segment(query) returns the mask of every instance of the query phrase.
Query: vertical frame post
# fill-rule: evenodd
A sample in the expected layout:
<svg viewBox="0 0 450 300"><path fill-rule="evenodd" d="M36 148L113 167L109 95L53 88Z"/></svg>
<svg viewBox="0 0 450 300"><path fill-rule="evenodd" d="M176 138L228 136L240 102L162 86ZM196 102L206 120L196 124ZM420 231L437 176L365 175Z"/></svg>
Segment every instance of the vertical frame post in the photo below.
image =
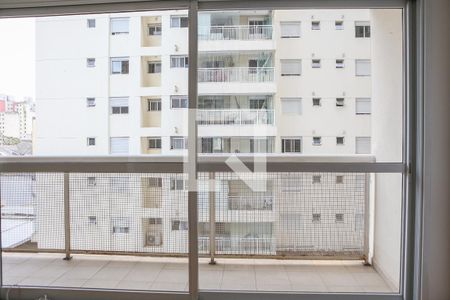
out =
<svg viewBox="0 0 450 300"><path fill-rule="evenodd" d="M370 213L370 205L371 193L370 180L372 176L369 172L365 174L364 195L364 216L363 220L364 224L364 257L365 263L366 265L370 265L369 255L370 247L370 223L371 218ZM376 176L373 176L374 181Z"/></svg>
<svg viewBox="0 0 450 300"><path fill-rule="evenodd" d="M189 291L192 300L197 300L199 287L198 278L198 231L197 227L198 219L197 196L197 124L196 115L197 117L197 68L198 44L197 40L198 34L198 4L197 0L191 0L189 6L188 18L189 22L188 35L189 54L188 85L189 110L188 115L188 160L187 164L188 182L188 210L189 232Z"/></svg>
<svg viewBox="0 0 450 300"><path fill-rule="evenodd" d="M215 244L215 234L216 236L215 227L215 219L216 221L215 214L215 179L215 173L210 171L209 176L209 230L209 242L210 256L210 260L209 264L212 265L216 265L215 256L216 249Z"/></svg>
<svg viewBox="0 0 450 300"><path fill-rule="evenodd" d="M65 255L64 260L69 260L72 258L71 253L71 238L70 231L71 233L70 226L70 194L69 177L69 173L64 173L64 178L63 182L64 188L64 221L65 243Z"/></svg>

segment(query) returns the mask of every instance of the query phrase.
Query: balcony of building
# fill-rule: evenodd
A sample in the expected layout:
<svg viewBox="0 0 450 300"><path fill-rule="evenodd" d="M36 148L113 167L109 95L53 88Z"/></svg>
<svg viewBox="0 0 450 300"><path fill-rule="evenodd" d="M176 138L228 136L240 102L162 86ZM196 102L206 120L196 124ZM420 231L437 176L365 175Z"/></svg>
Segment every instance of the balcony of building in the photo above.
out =
<svg viewBox="0 0 450 300"><path fill-rule="evenodd" d="M223 129L222 125L233 125L237 126L246 125L275 125L274 117L273 100L271 95L222 95L214 96L210 96L200 96L198 102L197 121L199 125L209 126L220 125Z"/></svg>
<svg viewBox="0 0 450 300"><path fill-rule="evenodd" d="M162 31L161 16L141 16L141 47L157 47L161 46L161 39Z"/></svg>
<svg viewBox="0 0 450 300"><path fill-rule="evenodd" d="M199 16L199 47L201 51L222 50L265 50L274 49L273 38L272 13L269 11L250 11L246 12L243 11L239 12L219 12L201 13Z"/></svg>
<svg viewBox="0 0 450 300"><path fill-rule="evenodd" d="M7 287L72 288L102 288L115 290L164 291L187 291L189 242L187 174L183 174L182 159L158 156L158 159L124 160L108 163L86 158L80 164L50 163L42 172L42 164L27 166L32 159L21 159L26 164L11 172L3 172L0 177L2 188L2 216L3 285ZM379 271L381 267L364 266L370 259L371 247L383 249L386 239L378 237L370 241L370 225L369 218L374 200L380 206L387 205L370 190L382 188L383 180L398 182L398 191L390 189L391 194L402 190L401 174L393 174L373 180L374 174L358 171L343 174L339 172L295 169L290 157L268 157L268 171L264 173L249 173L241 177L223 164L223 158L215 157L199 158L198 188L198 215L199 289L260 291L309 292L380 292L389 293L398 291L397 281ZM351 157L337 159L347 162L368 162L372 158ZM73 256L71 260L62 260L65 253ZM325 158L316 157L309 160L319 162ZM266 152L267 143L260 143ZM396 237L394 232L389 240ZM213 260L215 265L207 264Z"/></svg>
<svg viewBox="0 0 450 300"><path fill-rule="evenodd" d="M141 127L147 128L148 127L161 127L161 98L154 96L150 96L146 97L141 97L140 101L141 117Z"/></svg>
<svg viewBox="0 0 450 300"><path fill-rule="evenodd" d="M235 153L237 154L242 153L274 153L275 149L275 137L271 136L263 136L259 137L247 136L220 136L210 137L205 136L200 138L199 139L199 153L206 154L212 154Z"/></svg>
<svg viewBox="0 0 450 300"><path fill-rule="evenodd" d="M161 56L142 56L141 59L141 87L157 87L161 86Z"/></svg>
<svg viewBox="0 0 450 300"><path fill-rule="evenodd" d="M267 51L248 51L240 53L231 51L226 53L220 52L204 52L199 54L199 67L198 72L199 94L209 94L226 93L231 90L235 93L240 94L262 93L273 94L276 89L274 81L273 52Z"/></svg>

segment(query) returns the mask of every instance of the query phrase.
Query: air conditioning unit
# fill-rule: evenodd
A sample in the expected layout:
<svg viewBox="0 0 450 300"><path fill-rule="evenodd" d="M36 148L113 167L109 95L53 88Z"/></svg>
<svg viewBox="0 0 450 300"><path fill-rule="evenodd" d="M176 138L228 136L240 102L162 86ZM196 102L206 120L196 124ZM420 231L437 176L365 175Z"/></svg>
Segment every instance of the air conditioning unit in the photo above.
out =
<svg viewBox="0 0 450 300"><path fill-rule="evenodd" d="M162 244L162 237L161 233L147 233L146 236L146 246L161 246Z"/></svg>

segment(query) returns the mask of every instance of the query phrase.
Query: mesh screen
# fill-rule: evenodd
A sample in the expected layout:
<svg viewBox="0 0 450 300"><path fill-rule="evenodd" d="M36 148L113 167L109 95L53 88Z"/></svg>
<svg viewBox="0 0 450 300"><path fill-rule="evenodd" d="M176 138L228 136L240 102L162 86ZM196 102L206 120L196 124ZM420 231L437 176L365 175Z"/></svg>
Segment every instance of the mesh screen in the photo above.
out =
<svg viewBox="0 0 450 300"><path fill-rule="evenodd" d="M323 255L363 255L365 247L366 209L369 190L368 183L368 174L354 173L284 173L248 174L244 179L232 173L214 173L214 181L210 181L208 173L199 173L198 218L199 253L206 255L210 250L210 228L215 228L215 254L240 255L314 256ZM139 174L71 173L69 182L70 206L71 249L75 251L107 252L188 254L188 209L186 175L161 173ZM7 249L64 249L64 189L63 174L50 173L28 174L1 174L2 218L2 246ZM215 207L213 220L210 215L210 205Z"/></svg>

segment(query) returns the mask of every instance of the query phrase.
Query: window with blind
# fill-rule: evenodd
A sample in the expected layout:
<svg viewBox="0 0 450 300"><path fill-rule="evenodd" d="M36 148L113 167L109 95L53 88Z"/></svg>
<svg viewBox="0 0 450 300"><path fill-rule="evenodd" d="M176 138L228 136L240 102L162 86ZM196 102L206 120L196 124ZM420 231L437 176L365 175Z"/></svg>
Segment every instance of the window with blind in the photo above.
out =
<svg viewBox="0 0 450 300"><path fill-rule="evenodd" d="M367 59L359 59L355 60L355 75L358 76L370 76L371 74L371 61Z"/></svg>
<svg viewBox="0 0 450 300"><path fill-rule="evenodd" d="M110 140L110 154L115 155L121 154L124 155L129 153L129 137L111 137Z"/></svg>
<svg viewBox="0 0 450 300"><path fill-rule="evenodd" d="M357 115L366 115L371 114L371 99L369 98L356 98L355 101L355 106L356 104L355 110Z"/></svg>
<svg viewBox="0 0 450 300"><path fill-rule="evenodd" d="M129 112L129 105L128 107L129 98L127 97L112 97L114 98L110 98L110 113L114 115L117 114L128 114Z"/></svg>
<svg viewBox="0 0 450 300"><path fill-rule="evenodd" d="M302 110L302 105L301 98L281 98L282 113L285 114L301 114Z"/></svg>
<svg viewBox="0 0 450 300"><path fill-rule="evenodd" d="M299 38L301 34L301 22L280 22L280 27L281 35L280 33L281 38Z"/></svg>
<svg viewBox="0 0 450 300"><path fill-rule="evenodd" d="M299 59L282 59L281 62L281 76L300 76L301 74L301 60Z"/></svg>
<svg viewBox="0 0 450 300"><path fill-rule="evenodd" d="M113 35L124 34L128 34L129 32L129 22L130 18L126 17L127 18L112 18L110 19L111 33Z"/></svg>

